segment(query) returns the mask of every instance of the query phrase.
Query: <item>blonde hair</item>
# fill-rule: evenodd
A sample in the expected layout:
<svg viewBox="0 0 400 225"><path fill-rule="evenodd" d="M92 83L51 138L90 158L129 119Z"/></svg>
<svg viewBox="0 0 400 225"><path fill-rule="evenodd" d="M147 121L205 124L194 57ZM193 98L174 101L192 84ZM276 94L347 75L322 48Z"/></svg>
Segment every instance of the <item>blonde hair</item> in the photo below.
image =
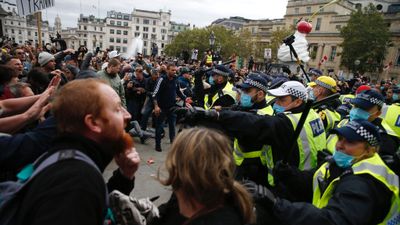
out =
<svg viewBox="0 0 400 225"><path fill-rule="evenodd" d="M240 212L244 223L250 223L254 221L253 204L250 196L243 186L234 180L233 173L235 166L233 158L231 145L228 139L222 134L213 130L202 128L193 128L182 131L176 138L167 157L165 166L169 174L165 180L161 180L159 174L158 178L162 184L166 186L171 185L174 191L179 190L190 199L203 205L208 209L212 209L217 206L227 203L233 205Z"/></svg>

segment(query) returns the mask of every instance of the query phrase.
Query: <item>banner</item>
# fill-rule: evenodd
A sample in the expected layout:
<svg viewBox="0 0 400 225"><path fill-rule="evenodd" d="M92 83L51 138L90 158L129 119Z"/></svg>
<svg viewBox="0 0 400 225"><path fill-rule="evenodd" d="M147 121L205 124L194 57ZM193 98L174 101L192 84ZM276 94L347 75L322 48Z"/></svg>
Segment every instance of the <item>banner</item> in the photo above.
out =
<svg viewBox="0 0 400 225"><path fill-rule="evenodd" d="M18 12L19 16L24 16L33 14L38 11L48 8L53 7L54 5L54 0L16 0Z"/></svg>

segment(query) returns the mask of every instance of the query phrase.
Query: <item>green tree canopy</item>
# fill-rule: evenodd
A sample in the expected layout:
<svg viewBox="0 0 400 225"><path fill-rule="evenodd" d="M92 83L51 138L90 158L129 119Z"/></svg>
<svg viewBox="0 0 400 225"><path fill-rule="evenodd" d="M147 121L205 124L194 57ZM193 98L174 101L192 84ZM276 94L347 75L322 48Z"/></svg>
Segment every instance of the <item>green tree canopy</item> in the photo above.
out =
<svg viewBox="0 0 400 225"><path fill-rule="evenodd" d="M343 49L342 54L341 52L342 58L341 64L349 69L354 71L357 70L361 72L373 72L382 70L383 66L382 64L385 56L386 50L389 44L389 30L387 25L384 21L383 16L375 8L371 3L369 6L365 8L352 13L347 25L341 29L341 35L344 39L341 45ZM355 65L355 61L360 62L359 65Z"/></svg>
<svg viewBox="0 0 400 225"><path fill-rule="evenodd" d="M210 35L213 30L215 37L215 42L214 51L219 44L221 47L221 54L224 59L228 58L234 54L239 55L244 57L248 57L250 53L249 41L251 36L249 32L243 31L236 35L232 30L228 30L224 27L220 26L211 26L213 27L201 28L196 28L192 30L187 30L182 32L178 34L172 42L165 47L165 53L170 56L178 56L184 51L188 51L191 55L191 50L195 48L199 50L199 59L204 56L203 53L209 49L210 49L209 40Z"/></svg>

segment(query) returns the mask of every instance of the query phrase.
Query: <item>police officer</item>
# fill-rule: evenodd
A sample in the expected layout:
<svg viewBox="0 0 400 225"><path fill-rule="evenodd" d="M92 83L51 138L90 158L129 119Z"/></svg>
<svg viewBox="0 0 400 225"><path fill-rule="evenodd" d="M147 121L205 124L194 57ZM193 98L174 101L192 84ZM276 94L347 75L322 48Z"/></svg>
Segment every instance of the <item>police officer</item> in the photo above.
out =
<svg viewBox="0 0 400 225"><path fill-rule="evenodd" d="M310 76L311 81L313 81L317 80L317 78L323 74L321 70L313 68L311 68L308 72L309 78Z"/></svg>
<svg viewBox="0 0 400 225"><path fill-rule="evenodd" d="M319 76L315 81L310 83L309 86L313 89L309 92L310 98L319 101L336 93L337 92L336 87L337 89L336 81L332 78L328 76ZM317 108L316 111L320 116L324 124L325 130L327 133L334 128L336 124L340 121L341 116L335 109L340 106L340 99L335 99L322 105Z"/></svg>
<svg viewBox="0 0 400 225"><path fill-rule="evenodd" d="M195 74L195 92L196 98L200 107L204 107L206 109L210 109L215 106L227 107L232 106L235 102L237 93L233 89L233 85L229 81L230 70L222 65L218 65L213 69L212 69L211 73L207 80L208 83L211 87L205 90L202 79L204 74L204 70L198 70Z"/></svg>
<svg viewBox="0 0 400 225"><path fill-rule="evenodd" d="M263 203L278 218L282 224L312 225L327 224L350 224L354 225L399 224L399 207L400 201L399 196L399 178L391 169L387 167L377 153L379 148L380 136L377 127L370 122L354 120L342 127L333 130L339 137L333 157L316 171L311 179L303 181L293 188L298 188L302 185L312 185L312 203L292 202L277 197L267 189L253 184L247 184L248 189L252 192L258 201Z"/></svg>
<svg viewBox="0 0 400 225"><path fill-rule="evenodd" d="M266 164L265 153L267 146L258 144L254 144L251 140L239 140L235 137L234 142L234 150L233 154L236 165L236 180L252 180L260 184L267 185L268 183L266 178L268 175L268 169ZM240 96L239 107L233 109L239 109L242 111L251 112L260 115L272 115L274 111L273 112L272 106L268 104L266 100L267 87L268 81L258 74L251 73L243 83L238 85Z"/></svg>
<svg viewBox="0 0 400 225"><path fill-rule="evenodd" d="M397 137L400 138L400 103L395 103L391 105L384 105L383 109L382 107L382 112L381 117L391 129L393 132L392 134Z"/></svg>
<svg viewBox="0 0 400 225"><path fill-rule="evenodd" d="M276 116L251 114L244 112L238 112L226 110L221 112L211 111L207 112L206 116L214 119L216 123L224 127L226 131L238 139L239 143L251 143L254 145L269 145L265 151L269 173L268 180L271 181L273 167L276 162L287 157L288 164L298 167L300 170L314 168L317 166L317 153L325 148L326 142L326 137L322 121L319 116L315 111L311 110L308 115L299 137L298 137L294 151L289 153L294 132L304 109L307 98L307 90L300 82L294 81L290 81L283 83L279 88L268 90L269 94L275 96L276 100L273 106Z"/></svg>

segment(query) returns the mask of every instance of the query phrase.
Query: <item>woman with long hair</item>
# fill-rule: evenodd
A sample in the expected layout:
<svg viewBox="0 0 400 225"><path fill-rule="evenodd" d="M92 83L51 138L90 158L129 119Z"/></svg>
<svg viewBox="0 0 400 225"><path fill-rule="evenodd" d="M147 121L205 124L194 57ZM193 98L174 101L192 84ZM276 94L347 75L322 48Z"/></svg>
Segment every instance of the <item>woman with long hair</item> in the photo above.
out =
<svg viewBox="0 0 400 225"><path fill-rule="evenodd" d="M233 174L235 167L233 158L231 145L227 137L216 131L203 128L193 128L182 131L176 138L166 159L166 168L168 175L166 179L162 179L158 176L161 183L166 186L172 186L173 192L176 197L177 207L171 207L171 200L161 208L161 220L156 224L183 224L187 225L204 224L230 224L234 225L244 224L248 224L254 221L254 217L253 204L250 196L242 185L235 181ZM179 212L181 219L180 221L170 214ZM162 208L168 208L163 217Z"/></svg>

